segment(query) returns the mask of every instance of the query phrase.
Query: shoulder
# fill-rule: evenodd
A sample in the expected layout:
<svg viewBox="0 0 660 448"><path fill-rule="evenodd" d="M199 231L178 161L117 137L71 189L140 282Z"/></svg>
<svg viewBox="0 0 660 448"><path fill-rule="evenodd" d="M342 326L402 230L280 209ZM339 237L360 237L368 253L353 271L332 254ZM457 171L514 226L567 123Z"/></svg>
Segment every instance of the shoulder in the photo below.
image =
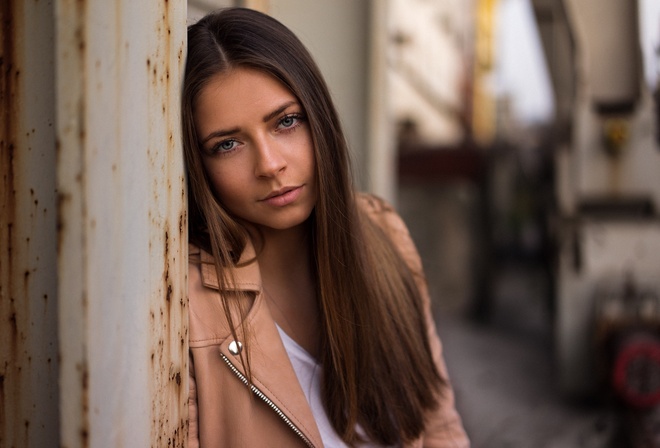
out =
<svg viewBox="0 0 660 448"><path fill-rule="evenodd" d="M382 198L370 193L358 192L355 195L356 202L359 209L371 214L388 213L396 213L394 207L388 202Z"/></svg>
<svg viewBox="0 0 660 448"><path fill-rule="evenodd" d="M391 241L414 274L422 274L422 265L418 252L407 227L404 221L391 204L385 200L375 195L366 193L356 193L356 202L358 210L378 226Z"/></svg>
<svg viewBox="0 0 660 448"><path fill-rule="evenodd" d="M356 193L356 201L358 210L381 228L390 238L394 239L396 243L397 236L404 236L409 239L409 232L403 220L392 205L385 200L375 195L367 193Z"/></svg>

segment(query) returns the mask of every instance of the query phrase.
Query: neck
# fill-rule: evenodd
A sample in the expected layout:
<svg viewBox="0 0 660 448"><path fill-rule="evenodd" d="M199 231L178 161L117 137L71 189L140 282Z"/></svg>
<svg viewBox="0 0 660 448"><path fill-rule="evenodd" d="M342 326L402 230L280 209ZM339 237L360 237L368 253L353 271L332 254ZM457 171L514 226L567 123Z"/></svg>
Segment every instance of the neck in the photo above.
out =
<svg viewBox="0 0 660 448"><path fill-rule="evenodd" d="M271 279L301 281L300 276L311 276L310 252L310 238L308 225L305 224L285 230L261 229L261 237L255 240L262 240L262 246L256 249L261 273L264 280Z"/></svg>
<svg viewBox="0 0 660 448"><path fill-rule="evenodd" d="M262 230L263 246L257 249L257 256L264 292L273 317L282 329L313 356L317 356L318 342L318 307L316 299L315 282L310 254L310 239L309 228L306 224L283 231L275 231L271 229Z"/></svg>

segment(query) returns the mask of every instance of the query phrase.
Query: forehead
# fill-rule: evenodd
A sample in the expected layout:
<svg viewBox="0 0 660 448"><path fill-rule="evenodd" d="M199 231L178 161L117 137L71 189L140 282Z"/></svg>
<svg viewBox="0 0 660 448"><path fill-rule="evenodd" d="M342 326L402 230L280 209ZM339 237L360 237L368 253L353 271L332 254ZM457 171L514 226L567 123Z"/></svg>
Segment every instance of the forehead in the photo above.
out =
<svg viewBox="0 0 660 448"><path fill-rule="evenodd" d="M246 115L270 112L274 108L278 108L284 101L298 101L294 94L278 80L269 74L255 69L239 67L212 77L202 89L195 104L195 121L208 114L220 115L228 119L234 117L239 118Z"/></svg>

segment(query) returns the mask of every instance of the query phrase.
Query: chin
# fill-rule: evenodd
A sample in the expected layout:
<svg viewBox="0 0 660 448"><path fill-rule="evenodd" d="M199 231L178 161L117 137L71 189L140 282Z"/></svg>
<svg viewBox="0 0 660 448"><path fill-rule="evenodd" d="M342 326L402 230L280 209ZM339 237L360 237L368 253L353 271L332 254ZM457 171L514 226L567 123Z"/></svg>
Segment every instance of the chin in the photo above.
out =
<svg viewBox="0 0 660 448"><path fill-rule="evenodd" d="M278 230L282 231L292 229L303 225L307 223L311 215L311 211L308 213L302 214L298 216L292 216L280 219L275 219L268 222L263 222L261 226L267 227L274 230Z"/></svg>

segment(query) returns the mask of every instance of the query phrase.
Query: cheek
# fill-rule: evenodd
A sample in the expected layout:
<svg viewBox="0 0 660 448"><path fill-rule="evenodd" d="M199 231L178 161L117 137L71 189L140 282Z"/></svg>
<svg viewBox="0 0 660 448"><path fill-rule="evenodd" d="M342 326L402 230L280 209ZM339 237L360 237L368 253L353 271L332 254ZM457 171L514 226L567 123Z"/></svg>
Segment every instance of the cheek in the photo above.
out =
<svg viewBox="0 0 660 448"><path fill-rule="evenodd" d="M308 172L315 173L316 169L316 156L314 147L312 141L311 135L307 133L304 140L299 147L305 148L299 153L301 164L300 166Z"/></svg>
<svg viewBox="0 0 660 448"><path fill-rule="evenodd" d="M207 172L211 185L212 189L216 196L222 203L227 205L232 202L240 198L241 193L245 191L246 180L241 178L239 175L241 171L237 169L226 169L210 166L206 166Z"/></svg>
<svg viewBox="0 0 660 448"><path fill-rule="evenodd" d="M309 155L307 159L307 170L314 179L316 182L316 175L317 167L315 150L311 147L308 153Z"/></svg>

